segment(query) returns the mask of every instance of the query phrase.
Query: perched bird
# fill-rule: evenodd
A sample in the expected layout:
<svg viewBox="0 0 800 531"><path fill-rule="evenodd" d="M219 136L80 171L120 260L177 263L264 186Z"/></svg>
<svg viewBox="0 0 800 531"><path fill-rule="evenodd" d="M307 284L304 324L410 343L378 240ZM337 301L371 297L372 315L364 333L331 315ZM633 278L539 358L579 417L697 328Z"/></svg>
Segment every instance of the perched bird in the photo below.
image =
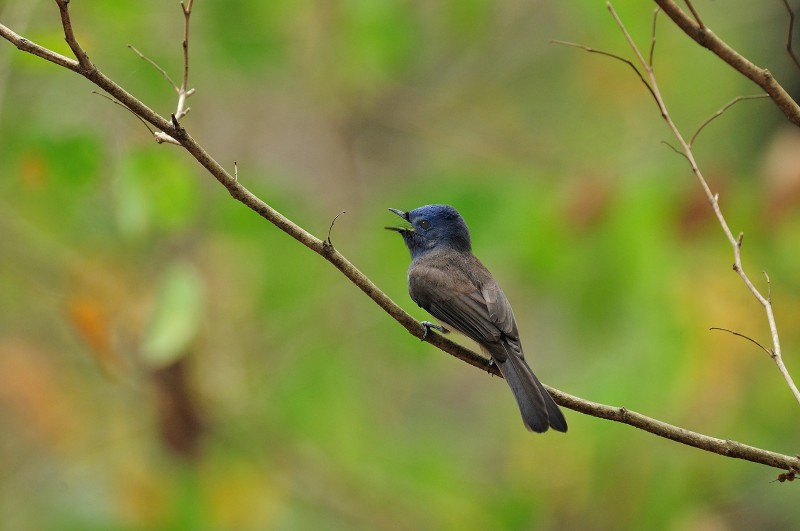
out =
<svg viewBox="0 0 800 531"><path fill-rule="evenodd" d="M552 428L561 432L567 432L567 424L561 411L525 361L512 309L505 295L489 271L472 253L470 233L464 220L453 207L446 205L427 205L408 212L389 208L411 226L385 228L401 234L412 258L408 273L408 289L412 299L447 327L462 333L477 342L498 367L514 394L524 422L529 430L540 433ZM444 331L442 327L423 321L427 333L431 327Z"/></svg>

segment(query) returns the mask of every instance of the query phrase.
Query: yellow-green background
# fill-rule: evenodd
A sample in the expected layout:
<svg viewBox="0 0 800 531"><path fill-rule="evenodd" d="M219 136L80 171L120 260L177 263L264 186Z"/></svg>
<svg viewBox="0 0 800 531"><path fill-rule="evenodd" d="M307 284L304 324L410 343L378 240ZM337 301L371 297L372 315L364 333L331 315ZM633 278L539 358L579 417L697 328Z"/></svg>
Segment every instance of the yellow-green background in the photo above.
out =
<svg viewBox="0 0 800 531"><path fill-rule="evenodd" d="M8 530L254 529L788 529L800 525L797 485L774 482L777 470L698 451L628 427L567 411L569 434L527 434L506 385L411 337L324 261L235 201L182 150L155 143L134 116L93 93L87 80L0 43L0 525ZM708 327L728 327L770 344L764 313L731 270L732 253L684 159L659 142L673 141L645 88L624 63L548 43L555 38L631 55L602 2L569 1L411 0L290 1L197 0L192 21L190 113L183 123L214 157L265 201L321 238L342 209L333 233L335 246L396 301L423 320L404 290L408 254L397 235L382 230L395 219L385 210L441 202L456 205L471 226L475 251L497 276L514 307L527 354L543 382L588 399L629 408L686 428L793 455L799 451L800 410L770 359L752 344ZM695 152L735 232L744 231L745 266L761 288L768 270L787 364L800 377L800 245L798 137L769 101L748 101L711 124L698 139ZM182 17L177 1L72 1L77 36L101 70L165 116L175 109L175 94L157 72L125 47L131 43L180 79ZM758 93L756 87L683 35L665 17L660 19L655 64L670 111L686 134L736 95ZM780 2L696 2L707 26L793 89L799 76L784 50L787 18ZM53 1L0 2L0 20L33 40L68 55ZM629 0L614 3L635 38L647 50L653 4ZM165 406L183 391L191 414L184 430ZM165 376L183 371L184 386L164 384Z"/></svg>

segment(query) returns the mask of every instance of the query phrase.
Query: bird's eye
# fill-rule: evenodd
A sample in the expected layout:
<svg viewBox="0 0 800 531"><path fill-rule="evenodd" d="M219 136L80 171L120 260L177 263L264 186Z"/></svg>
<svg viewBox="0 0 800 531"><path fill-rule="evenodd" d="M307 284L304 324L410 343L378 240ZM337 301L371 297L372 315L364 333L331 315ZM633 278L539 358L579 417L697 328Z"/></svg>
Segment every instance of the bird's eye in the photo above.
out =
<svg viewBox="0 0 800 531"><path fill-rule="evenodd" d="M430 226L430 222L426 219L424 219L419 222L419 226L423 229L428 229Z"/></svg>

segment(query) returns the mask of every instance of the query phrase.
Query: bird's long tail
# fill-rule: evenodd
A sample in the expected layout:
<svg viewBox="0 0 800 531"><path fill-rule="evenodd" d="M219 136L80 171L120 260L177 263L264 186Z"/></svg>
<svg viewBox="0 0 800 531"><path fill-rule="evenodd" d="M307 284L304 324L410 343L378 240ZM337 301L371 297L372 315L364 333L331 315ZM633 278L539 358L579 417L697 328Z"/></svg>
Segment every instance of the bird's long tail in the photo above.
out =
<svg viewBox="0 0 800 531"><path fill-rule="evenodd" d="M562 432L567 432L567 424L562 412L522 357L513 353L509 353L502 362L494 358L501 373L510 387L517 401L524 423L529 430L539 433L545 432L550 428Z"/></svg>

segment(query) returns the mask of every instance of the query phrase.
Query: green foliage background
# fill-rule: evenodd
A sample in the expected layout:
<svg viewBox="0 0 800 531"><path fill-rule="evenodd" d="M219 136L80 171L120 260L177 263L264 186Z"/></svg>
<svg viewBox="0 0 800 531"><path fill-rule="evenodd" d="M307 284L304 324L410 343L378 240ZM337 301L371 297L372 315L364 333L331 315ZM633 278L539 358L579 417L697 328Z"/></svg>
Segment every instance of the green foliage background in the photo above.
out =
<svg viewBox="0 0 800 531"><path fill-rule="evenodd" d="M130 113L93 94L87 81L2 43L0 49L0 446L0 511L5 529L789 529L798 521L796 485L775 483L775 470L693 450L620 425L568 412L569 434L527 434L505 385L415 340L322 260L230 198L193 160L172 145L158 146ZM561 38L629 56L624 40L601 2L446 0L243 1L197 0L192 21L189 131L228 169L237 161L240 181L267 202L321 238L335 214L346 209L333 230L334 245L390 295L422 320L405 292L406 249L383 225L394 222L386 207L407 209L433 202L454 204L470 223L476 252L499 278L515 309L527 355L544 382L591 400L627 407L686 428L790 454L798 453L798 407L770 360L751 344L708 327L724 326L769 343L763 312L730 269L731 251L684 160L659 142L672 141L649 95L624 64L548 42ZM799 136L767 100L741 103L702 132L695 150L734 231L745 231L745 265L754 279L769 271L787 364L800 377L798 202L800 190ZM72 1L76 34L100 69L165 116L174 110L175 96L160 74L125 48L131 43L179 79L182 19L178 1ZM757 93L757 88L660 19L655 65L670 111L686 134L736 95ZM706 25L792 89L798 76L784 51L786 18L780 3L696 1ZM0 2L0 20L35 41L68 55L53 2ZM648 46L653 4L628 0L614 3L639 45Z"/></svg>

